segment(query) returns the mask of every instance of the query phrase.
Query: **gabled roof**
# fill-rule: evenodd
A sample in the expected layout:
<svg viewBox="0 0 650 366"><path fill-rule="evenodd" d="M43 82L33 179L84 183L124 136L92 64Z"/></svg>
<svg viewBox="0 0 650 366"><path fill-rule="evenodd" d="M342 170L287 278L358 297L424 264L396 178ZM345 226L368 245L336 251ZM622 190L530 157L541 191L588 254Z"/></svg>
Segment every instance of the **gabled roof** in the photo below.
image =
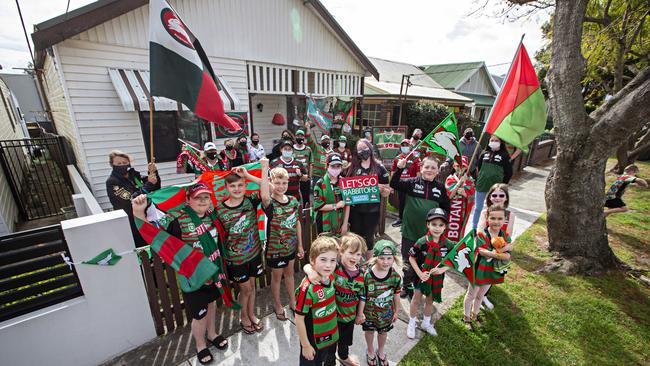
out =
<svg viewBox="0 0 650 366"><path fill-rule="evenodd" d="M445 88L451 89L455 89L459 87L479 69L486 64L483 62L469 62L465 63L442 64L434 65L425 65L420 67L423 71L425 73Z"/></svg>
<svg viewBox="0 0 650 366"><path fill-rule="evenodd" d="M99 0L92 3L64 14L35 25L35 32L31 34L36 53L96 26L147 4L150 0ZM319 0L304 0L303 4L310 4L309 8L315 13L362 66L372 75L378 78L379 74L374 66L353 41Z"/></svg>

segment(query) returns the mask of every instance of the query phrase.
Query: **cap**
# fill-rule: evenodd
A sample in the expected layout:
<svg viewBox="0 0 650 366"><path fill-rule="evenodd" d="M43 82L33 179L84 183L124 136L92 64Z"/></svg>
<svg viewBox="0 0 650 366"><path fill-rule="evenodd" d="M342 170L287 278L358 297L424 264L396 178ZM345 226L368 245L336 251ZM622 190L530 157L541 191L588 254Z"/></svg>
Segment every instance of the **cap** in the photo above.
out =
<svg viewBox="0 0 650 366"><path fill-rule="evenodd" d="M289 140L282 140L280 144L280 148L282 148L286 146L289 146L293 148L293 143Z"/></svg>
<svg viewBox="0 0 650 366"><path fill-rule="evenodd" d="M386 251L390 251L390 255L396 255L397 254L397 250L395 245L392 241L388 240L380 240L374 244L374 256L387 255L389 255Z"/></svg>
<svg viewBox="0 0 650 366"><path fill-rule="evenodd" d="M464 167L468 167L468 160L467 156L462 156L461 158L463 168Z"/></svg>
<svg viewBox="0 0 650 366"><path fill-rule="evenodd" d="M320 139L321 142L325 140L325 139L329 140L331 138L327 135L322 135Z"/></svg>
<svg viewBox="0 0 650 366"><path fill-rule="evenodd" d="M400 144L402 145L405 144L410 145L410 140L408 139L403 139Z"/></svg>
<svg viewBox="0 0 650 366"><path fill-rule="evenodd" d="M472 128L466 128L464 132L464 134L468 133L469 132L473 134L473 132Z"/></svg>
<svg viewBox="0 0 650 366"><path fill-rule="evenodd" d="M330 165L338 164L342 164L342 160L340 155L337 153L331 153L327 158L327 164Z"/></svg>
<svg viewBox="0 0 650 366"><path fill-rule="evenodd" d="M204 151L211 150L217 150L216 144L215 144L212 142L206 142L203 149Z"/></svg>
<svg viewBox="0 0 650 366"><path fill-rule="evenodd" d="M190 187L188 192L188 196L191 198L195 198L198 194L203 193L208 193L212 196L212 192L210 189L206 184L202 183L197 183Z"/></svg>
<svg viewBox="0 0 650 366"><path fill-rule="evenodd" d="M297 130L295 134L296 136L299 135L303 135L304 137L305 133L302 129L298 129L300 130Z"/></svg>
<svg viewBox="0 0 650 366"><path fill-rule="evenodd" d="M339 137L339 141L342 141L346 142L347 140L346 136L342 135Z"/></svg>
<svg viewBox="0 0 650 366"><path fill-rule="evenodd" d="M444 209L440 208L433 208L427 213L426 220L428 222L438 218L444 220L447 224L448 220L447 215Z"/></svg>

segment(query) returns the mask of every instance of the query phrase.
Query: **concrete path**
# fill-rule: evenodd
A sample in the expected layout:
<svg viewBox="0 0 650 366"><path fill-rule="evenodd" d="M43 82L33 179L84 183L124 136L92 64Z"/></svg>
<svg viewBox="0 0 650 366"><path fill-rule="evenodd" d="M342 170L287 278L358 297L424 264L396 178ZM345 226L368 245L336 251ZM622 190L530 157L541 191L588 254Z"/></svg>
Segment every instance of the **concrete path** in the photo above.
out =
<svg viewBox="0 0 650 366"><path fill-rule="evenodd" d="M285 365L298 363L299 341L292 319L282 323L272 314L264 318L265 329L261 334L249 335L238 332L229 338L231 344L228 350L223 352L211 348L215 358L213 365ZM516 215L513 239L520 235L545 211L544 192L545 182L550 170L550 165L543 167L526 167L524 172L510 185L510 194L511 208ZM419 330L415 339L411 340L406 337L406 329L408 321L408 301L402 299L399 318L389 335L386 352L392 365L400 361L417 343L425 334ZM464 295L466 288L466 281L460 275L449 272L444 282L443 297L444 301L440 304L435 304L436 308L434 319L439 319L453 305L457 298ZM365 340L360 327L356 327L351 353L359 357L361 365L365 365ZM393 228L387 223L387 236L399 244L402 239L398 228ZM179 366L200 365L195 357L179 364Z"/></svg>

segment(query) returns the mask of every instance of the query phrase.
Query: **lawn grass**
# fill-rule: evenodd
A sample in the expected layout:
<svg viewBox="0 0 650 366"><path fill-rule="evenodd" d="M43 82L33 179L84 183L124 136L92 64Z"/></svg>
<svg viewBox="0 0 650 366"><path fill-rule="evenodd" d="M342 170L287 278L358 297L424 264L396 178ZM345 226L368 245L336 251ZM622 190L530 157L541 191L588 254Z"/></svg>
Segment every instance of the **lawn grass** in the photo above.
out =
<svg viewBox="0 0 650 366"><path fill-rule="evenodd" d="M425 337L409 352L399 365L646 365L650 365L650 287L624 273L614 272L599 277L569 276L557 274L543 274L535 272L552 258L545 249L547 244L545 215L516 240L513 264L504 284L491 288L490 297L497 307L484 315L485 326L476 332L467 332L462 321L462 297L437 323L438 337ZM607 219L611 245L619 258L636 268L648 269L648 256L650 232L650 191L629 187L624 198L629 207L637 212L613 215ZM650 177L650 164L641 164L641 177ZM608 176L608 185L615 179Z"/></svg>

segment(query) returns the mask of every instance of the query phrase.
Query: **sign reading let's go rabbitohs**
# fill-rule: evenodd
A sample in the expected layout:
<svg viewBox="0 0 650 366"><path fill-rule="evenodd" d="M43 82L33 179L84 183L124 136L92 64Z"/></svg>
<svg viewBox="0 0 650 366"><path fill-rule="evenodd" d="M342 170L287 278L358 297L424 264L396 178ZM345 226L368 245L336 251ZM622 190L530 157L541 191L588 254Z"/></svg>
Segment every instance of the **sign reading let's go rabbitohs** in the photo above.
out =
<svg viewBox="0 0 650 366"><path fill-rule="evenodd" d="M344 178L340 178L339 183L344 202L348 205L367 203L379 203L380 199L378 183L378 175L369 175L367 176L357 176Z"/></svg>

